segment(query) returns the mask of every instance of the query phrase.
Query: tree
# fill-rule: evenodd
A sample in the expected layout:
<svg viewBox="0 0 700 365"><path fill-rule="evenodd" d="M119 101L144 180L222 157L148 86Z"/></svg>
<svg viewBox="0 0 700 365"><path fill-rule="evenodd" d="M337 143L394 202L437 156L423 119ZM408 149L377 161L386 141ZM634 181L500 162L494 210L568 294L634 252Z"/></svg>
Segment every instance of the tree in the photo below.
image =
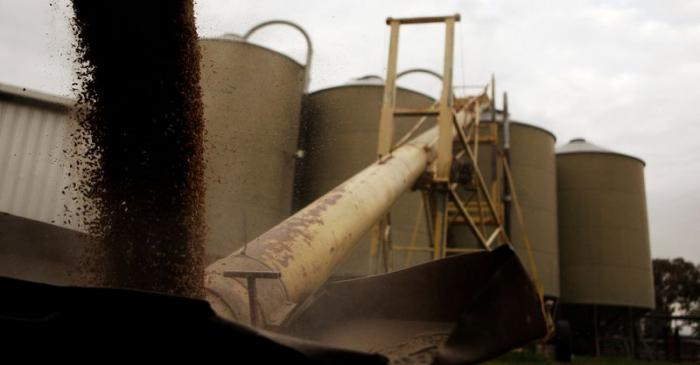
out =
<svg viewBox="0 0 700 365"><path fill-rule="evenodd" d="M676 258L672 260L668 259L653 259L653 271L655 290L656 309L658 313L666 315L672 315L677 309L684 313L688 313L697 309L700 302L700 268L692 263L681 258Z"/></svg>
<svg viewBox="0 0 700 365"><path fill-rule="evenodd" d="M700 267L679 257L672 260L666 259L653 259L653 271L655 291L656 312L661 315L668 316L676 314L686 314L692 316L700 316ZM695 336L700 336L700 324L696 321L691 321L686 324L690 326Z"/></svg>

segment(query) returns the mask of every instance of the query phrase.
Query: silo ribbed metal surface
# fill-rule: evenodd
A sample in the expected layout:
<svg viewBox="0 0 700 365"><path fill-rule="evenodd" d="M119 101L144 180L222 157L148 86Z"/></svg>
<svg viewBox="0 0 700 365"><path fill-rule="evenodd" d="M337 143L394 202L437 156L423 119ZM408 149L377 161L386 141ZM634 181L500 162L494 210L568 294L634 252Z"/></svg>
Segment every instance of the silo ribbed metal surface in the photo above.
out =
<svg viewBox="0 0 700 365"><path fill-rule="evenodd" d="M368 80L322 90L310 94L304 108L305 142L306 155L300 181L300 202L302 206L317 198L374 162L377 157L378 128L384 87L380 80ZM400 198L391 211L392 242L396 245L409 245L417 223L416 246L427 247L429 242L423 212L422 200L419 192L408 192ZM370 234L365 232L364 237L335 272L335 277L350 277L366 275L370 272ZM423 94L399 88L397 92L397 105L401 107L426 107L432 105L435 100ZM420 118L395 118L395 141L401 138ZM402 252L395 252L393 258L395 269L402 267L406 262L406 254ZM421 252L414 252L410 264L428 261L431 255ZM433 117L424 123L422 130L426 130L436 124Z"/></svg>
<svg viewBox="0 0 700 365"><path fill-rule="evenodd" d="M263 47L240 41L224 39L203 39L200 43L202 53L201 68L201 81L206 131L205 156L207 160L205 210L208 229L207 240L207 261L225 256L281 221L291 213L295 164L301 107L304 85L304 67L289 57Z"/></svg>
<svg viewBox="0 0 700 365"><path fill-rule="evenodd" d="M558 297L560 293L560 275L557 228L556 164L554 150L555 138L552 133L544 129L523 123L513 122L510 127L511 135L511 155L510 164L516 191L522 211L526 230L539 276L545 295ZM525 242L513 207L511 208L512 240L515 249L529 271Z"/></svg>
<svg viewBox="0 0 700 365"><path fill-rule="evenodd" d="M562 301L566 303L616 305L647 308L654 308L654 298L644 178L644 162L640 159L601 148L579 138L557 150L557 166L559 214L559 231L562 289Z"/></svg>

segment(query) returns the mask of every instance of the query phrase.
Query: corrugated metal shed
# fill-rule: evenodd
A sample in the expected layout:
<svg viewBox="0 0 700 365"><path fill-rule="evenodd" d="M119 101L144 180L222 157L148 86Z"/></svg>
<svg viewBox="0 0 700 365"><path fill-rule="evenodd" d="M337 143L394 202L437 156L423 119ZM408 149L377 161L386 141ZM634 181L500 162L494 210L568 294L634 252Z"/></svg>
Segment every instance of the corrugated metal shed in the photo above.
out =
<svg viewBox="0 0 700 365"><path fill-rule="evenodd" d="M66 226L63 221L64 206L67 199L60 193L67 182L67 172L65 167L63 150L73 107L73 100L12 86L0 84L0 211L43 222Z"/></svg>

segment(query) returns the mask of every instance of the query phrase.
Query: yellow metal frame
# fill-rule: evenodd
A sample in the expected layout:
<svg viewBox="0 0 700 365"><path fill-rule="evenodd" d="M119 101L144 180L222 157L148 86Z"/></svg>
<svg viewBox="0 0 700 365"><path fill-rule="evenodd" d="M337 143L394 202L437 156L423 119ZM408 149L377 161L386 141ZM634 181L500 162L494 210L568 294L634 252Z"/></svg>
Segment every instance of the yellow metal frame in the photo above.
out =
<svg viewBox="0 0 700 365"><path fill-rule="evenodd" d="M512 243L505 225L506 211L502 198L506 184L510 194L513 198L519 223L525 237L529 262L548 323L549 334L553 333L551 319L544 307L543 293L529 243L508 163L506 154L502 148L496 119L495 96L495 76L480 95L455 99L453 92L454 25L461 17L457 14L450 16L396 19L388 18L387 23L390 27L390 40L386 80L379 123L377 155L380 164L390 160L393 151L407 141L429 116L437 116L438 134L435 144L436 154L423 177L415 185L423 191L422 207L418 209L415 225L408 245L392 245L389 213L385 214L372 229L371 254L371 267L376 272L387 272L392 270L392 251L407 251L403 266L409 266L413 252L431 252L434 260L453 254L489 250L498 245ZM441 94L439 100L428 108L397 108L396 103L396 86L400 25L424 23L445 23L445 40ZM451 181L452 162L466 155L473 169L474 193L465 200L460 196L457 183ZM449 225L467 224L483 248L462 248L448 247L446 239ZM422 116L413 128L395 144L393 140L395 117ZM491 148L493 175L489 186L479 167L479 151L482 144ZM423 208L431 240L429 247L416 246L418 226ZM490 110L492 122L488 127L488 135L481 135L481 113L488 106ZM455 147L455 130L458 143ZM487 96L490 88L491 97Z"/></svg>
<svg viewBox="0 0 700 365"><path fill-rule="evenodd" d="M452 90L455 23L460 20L459 14L448 16L413 18L388 18L387 23L390 27L390 43L386 78L379 124L377 155L380 161L390 158L392 150L396 147L393 140L395 117L410 116L437 116L439 130L437 144L437 159L434 164L432 180L445 186L441 189L434 189L431 194L432 218L433 226L439 228L432 231L433 257L444 257L446 245L446 234L448 219L448 205L449 197L447 188L452 160L452 145L453 95ZM426 24L428 23L445 23L445 41L441 96L436 106L423 109L414 109L396 108L396 87L400 26L408 24ZM391 256L392 246L390 236L389 216L388 214L372 228L371 256L371 265L374 271L388 271L392 269ZM377 266L381 262L381 270Z"/></svg>
<svg viewBox="0 0 700 365"><path fill-rule="evenodd" d="M391 251L408 251L406 264L410 263L411 254L418 251L431 252L434 260L454 253L475 251L468 249L447 247L447 231L450 224L467 223L485 250L497 243L511 242L503 225L503 209L500 199L492 199L501 195L501 161L496 157L498 177L491 185L487 185L478 167L479 146L483 143L490 143L494 149L498 149L498 128L490 128L490 136L480 137L480 121L482 109L490 105L494 111L492 103L487 94L488 87L484 88L483 93L474 97L454 98L453 91L454 29L461 16L457 15L448 16L398 19L389 17L386 24L390 26L390 40L386 79L380 116L377 153L380 162L391 158L391 152L411 136L411 131L395 144L393 140L395 118L406 116L423 116L412 130L416 130L428 116L437 116L439 131L436 143L437 154L419 188L424 189L423 200L431 238L430 247L415 247L417 234L413 234L410 244L394 247L391 241L390 216L386 215L373 227L370 254L370 266L374 272L392 271ZM428 23L445 23L445 39L441 95L438 101L430 107L421 109L398 108L396 104L396 87L400 26L407 24L423 24ZM454 158L454 133L455 129L462 148L457 157L467 155L476 172L476 202L462 200L457 191L457 185L451 181L451 171ZM491 90L493 96L495 81L492 77ZM488 228L493 226L493 230L489 233ZM460 128L466 122L466 128Z"/></svg>

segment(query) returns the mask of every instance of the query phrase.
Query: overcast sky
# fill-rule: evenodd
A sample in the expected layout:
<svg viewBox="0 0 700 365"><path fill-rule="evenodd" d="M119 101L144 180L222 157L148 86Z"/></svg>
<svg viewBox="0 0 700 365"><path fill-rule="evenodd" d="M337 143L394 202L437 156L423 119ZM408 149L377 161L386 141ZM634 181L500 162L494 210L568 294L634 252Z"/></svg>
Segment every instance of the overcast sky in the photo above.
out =
<svg viewBox="0 0 700 365"><path fill-rule="evenodd" d="M645 159L652 253L656 258L681 256L700 262L700 203L700 156L697 142L700 132L697 104L700 96L700 0L574 1L467 0L463 1L382 1L200 0L196 6L200 36L216 36L226 32L243 33L253 25L269 19L287 19L302 25L310 33L314 46L311 90L346 82L351 78L368 74L384 74L388 42L388 28L383 21L388 17L439 15L459 13L463 16L456 29L455 84L484 84L494 72L500 89L508 91L513 117L547 128L557 136L559 145L580 136L605 147ZM69 3L64 0L0 0L0 82L69 96L73 77ZM402 28L400 70L415 66L441 70L443 32L439 25ZM303 39L289 28L272 27L258 33L253 40L302 60L305 51ZM404 85L432 94L437 94L439 83L426 76L417 75L405 78Z"/></svg>

